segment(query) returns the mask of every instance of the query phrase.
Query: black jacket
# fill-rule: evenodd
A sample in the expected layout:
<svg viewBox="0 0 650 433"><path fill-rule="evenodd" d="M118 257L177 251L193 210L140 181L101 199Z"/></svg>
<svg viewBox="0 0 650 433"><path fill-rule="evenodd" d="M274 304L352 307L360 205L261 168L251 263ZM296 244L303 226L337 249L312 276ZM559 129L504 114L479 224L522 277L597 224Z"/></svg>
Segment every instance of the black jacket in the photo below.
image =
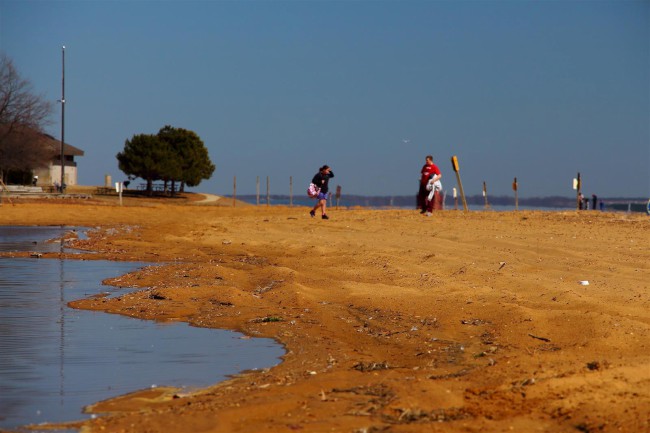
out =
<svg viewBox="0 0 650 433"><path fill-rule="evenodd" d="M320 171L313 177L312 182L313 183L321 189L320 193L328 193L328 185L329 179L334 177L334 173L331 171L327 174L322 174Z"/></svg>

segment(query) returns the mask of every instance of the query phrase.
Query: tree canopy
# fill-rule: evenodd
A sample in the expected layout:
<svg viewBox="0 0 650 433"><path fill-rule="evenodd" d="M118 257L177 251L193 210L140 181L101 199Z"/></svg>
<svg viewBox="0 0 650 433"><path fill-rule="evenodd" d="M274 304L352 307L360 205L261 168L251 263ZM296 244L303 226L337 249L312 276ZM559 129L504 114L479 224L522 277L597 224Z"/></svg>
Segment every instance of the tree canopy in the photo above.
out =
<svg viewBox="0 0 650 433"><path fill-rule="evenodd" d="M52 104L43 97L34 93L30 82L20 77L11 60L3 54L0 57L0 173L4 181L11 172L30 172L34 169L47 165L53 156L52 150L46 146L42 130L49 122L49 117L52 111Z"/></svg>
<svg viewBox="0 0 650 433"><path fill-rule="evenodd" d="M216 168L209 158L208 152L203 142L195 132L181 128L175 128L168 125L160 129L157 135L145 134L134 135L131 140L126 140L124 150L117 154L119 167L125 174L145 179L147 183L147 193L152 194L153 181L160 180L171 183L172 195L175 191L175 183L180 182L180 190L184 191L184 186L198 186L203 179L209 179Z"/></svg>

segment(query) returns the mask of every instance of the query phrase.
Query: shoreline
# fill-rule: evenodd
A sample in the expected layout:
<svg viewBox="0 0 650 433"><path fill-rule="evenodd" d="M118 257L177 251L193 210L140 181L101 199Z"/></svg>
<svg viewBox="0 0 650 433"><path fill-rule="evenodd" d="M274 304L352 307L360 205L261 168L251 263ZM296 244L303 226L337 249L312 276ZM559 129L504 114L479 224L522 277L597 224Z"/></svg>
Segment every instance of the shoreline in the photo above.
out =
<svg viewBox="0 0 650 433"><path fill-rule="evenodd" d="M194 326L228 328L253 336L272 337L288 350L280 365L264 371L246 372L189 396L146 390L93 405L111 414L72 425L91 431L298 431L463 431L641 431L650 425L649 291L648 276L650 224L646 215L591 212L439 212L429 219L405 210L332 209L332 221L310 220L304 208L246 206L239 208L161 204L122 207L81 203L20 203L0 209L0 224L72 225L102 228L74 245L96 252L91 257L164 263L162 267L120 277L120 284L149 288L120 298L77 300L71 306L153 320L187 322ZM578 284L590 279L589 287ZM616 389L615 405L610 394Z"/></svg>

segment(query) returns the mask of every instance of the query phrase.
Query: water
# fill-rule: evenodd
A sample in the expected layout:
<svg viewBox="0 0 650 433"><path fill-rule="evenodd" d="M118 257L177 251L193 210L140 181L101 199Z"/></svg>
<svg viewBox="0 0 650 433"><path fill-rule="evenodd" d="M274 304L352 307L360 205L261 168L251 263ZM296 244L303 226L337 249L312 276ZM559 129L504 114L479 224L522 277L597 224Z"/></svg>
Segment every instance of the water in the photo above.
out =
<svg viewBox="0 0 650 433"><path fill-rule="evenodd" d="M81 412L83 406L125 393L154 386L170 386L189 388L211 385L243 370L265 368L277 364L285 351L271 339L243 339L241 334L221 330L194 328L182 323L164 324L105 313L71 309L65 305L70 301L103 292L120 293L117 289L100 285L103 279L122 275L147 264L120 262L17 258L0 258L0 428L15 428L32 423L68 421L89 417ZM70 228L0 227L0 251L60 251L64 246L60 243L44 243L45 239L58 237Z"/></svg>

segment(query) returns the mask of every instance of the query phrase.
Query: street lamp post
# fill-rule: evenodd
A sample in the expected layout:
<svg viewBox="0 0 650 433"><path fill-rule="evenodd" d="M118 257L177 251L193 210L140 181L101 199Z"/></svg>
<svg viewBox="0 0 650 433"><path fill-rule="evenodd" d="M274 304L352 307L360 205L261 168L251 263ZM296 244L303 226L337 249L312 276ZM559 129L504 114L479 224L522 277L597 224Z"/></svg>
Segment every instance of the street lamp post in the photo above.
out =
<svg viewBox="0 0 650 433"><path fill-rule="evenodd" d="M62 46L62 86L61 109L61 142L60 151L61 173L61 181L60 186L62 195L64 192L64 174L65 170L64 147L65 119L65 46Z"/></svg>

